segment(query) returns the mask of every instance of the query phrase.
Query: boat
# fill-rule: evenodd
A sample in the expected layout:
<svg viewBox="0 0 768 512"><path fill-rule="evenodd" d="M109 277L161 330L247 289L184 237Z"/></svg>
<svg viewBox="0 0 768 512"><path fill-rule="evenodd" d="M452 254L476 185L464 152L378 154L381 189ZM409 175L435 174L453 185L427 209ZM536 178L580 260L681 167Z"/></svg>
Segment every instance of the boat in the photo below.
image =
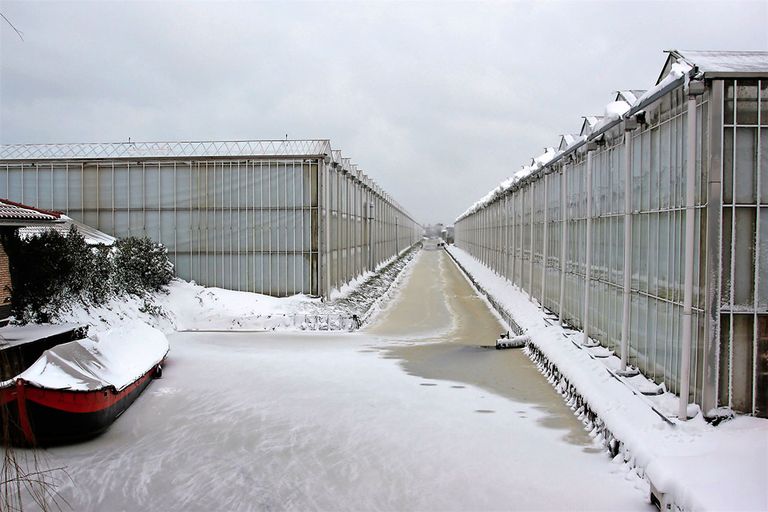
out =
<svg viewBox="0 0 768 512"><path fill-rule="evenodd" d="M168 340L161 332L143 323L136 323L124 328L104 332L91 337L62 344L45 351L35 363L14 378L0 383L0 407L8 421L8 428L0 432L5 441L21 446L50 446L83 441L102 434L130 406L155 377L159 377L169 350Z"/></svg>
<svg viewBox="0 0 768 512"><path fill-rule="evenodd" d="M42 355L44 351L64 343L81 339L87 337L89 327L79 324L66 324L46 325L29 324L23 325L7 325L0 328L0 383L16 376L28 368Z"/></svg>

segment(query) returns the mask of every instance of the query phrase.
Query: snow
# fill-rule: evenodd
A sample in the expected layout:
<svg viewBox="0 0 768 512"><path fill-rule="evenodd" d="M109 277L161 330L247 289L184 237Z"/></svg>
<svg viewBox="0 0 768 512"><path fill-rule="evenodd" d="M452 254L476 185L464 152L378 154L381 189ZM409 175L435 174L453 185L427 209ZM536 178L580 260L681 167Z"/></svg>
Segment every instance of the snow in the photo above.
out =
<svg viewBox="0 0 768 512"><path fill-rule="evenodd" d="M48 350L30 367L16 377L35 386L52 389L62 389L88 391L113 387L118 393L164 359L169 350L168 341L163 333L141 322L129 322L119 328L106 331L85 339L65 343Z"/></svg>
<svg viewBox="0 0 768 512"><path fill-rule="evenodd" d="M768 52L762 51L704 51L682 50L679 52L685 62L696 66L698 70L706 74L713 73L763 73L768 72Z"/></svg>
<svg viewBox="0 0 768 512"><path fill-rule="evenodd" d="M415 249L406 248L400 254L381 263L376 273L368 272L332 293L332 299L327 301L305 295L278 298L262 294L202 286L178 279L172 281L165 292L157 292L146 298L129 296L114 299L102 306L75 305L61 314L58 321L90 326L93 333L121 325L128 320L139 320L168 333L179 331L206 331L349 330L357 327L353 314L364 320L377 310L376 303L385 294L400 272L412 259Z"/></svg>
<svg viewBox="0 0 768 512"><path fill-rule="evenodd" d="M303 307L309 304L319 302L319 298L311 298L305 295L298 295L282 298L278 298L256 293L236 291L213 287L204 287L179 280L174 280L169 287L169 294L158 296L157 302L168 314L174 325L176 330L214 330L231 329L270 330L278 326L285 327L293 327L293 315Z"/></svg>
<svg viewBox="0 0 768 512"><path fill-rule="evenodd" d="M623 101L613 101L615 102L608 103L605 108L605 117L616 119L622 116L630 109L630 105Z"/></svg>
<svg viewBox="0 0 768 512"><path fill-rule="evenodd" d="M647 501L647 486L625 467L606 458L552 389L520 352L487 350L466 345L481 323L497 334L498 322L480 303L442 251L420 252L406 279L372 329L353 333L179 333L169 336L173 348L162 380L154 381L136 402L105 434L87 444L47 449L46 462L52 467L66 466L68 478L63 479L58 490L74 510L430 510L653 510ZM504 371L511 392L524 395L513 399L459 379L426 377L413 370L404 371L404 359L392 349L437 346L455 355L457 363L482 365L518 357L519 372ZM400 324L403 315L419 325L414 338L409 323Z"/></svg>
<svg viewBox="0 0 768 512"><path fill-rule="evenodd" d="M692 66L684 61L679 60L672 64L669 74L662 80L653 87L649 89L638 99L637 104L641 104L648 99L682 77L686 75L693 69Z"/></svg>
<svg viewBox="0 0 768 512"><path fill-rule="evenodd" d="M615 122L623 116L631 107L626 101L614 101L607 104L604 111L605 113L595 124L592 129L592 133L598 132L605 127Z"/></svg>
<svg viewBox="0 0 768 512"><path fill-rule="evenodd" d="M78 328L84 324L67 323L54 325L46 324L40 325L36 324L20 325L6 325L0 329L0 348L4 348L19 345L65 333Z"/></svg>
<svg viewBox="0 0 768 512"><path fill-rule="evenodd" d="M688 421L682 422L675 419L664 421L660 416L674 409L678 400L669 393L654 397L644 397L632 384L646 386L650 381L640 376L629 379L616 378L607 370L617 362L615 356L605 359L590 356L590 351L571 341L568 334L557 323L545 321L543 313L535 303L528 300L528 295L462 250L452 246L449 251L468 271L472 276L526 331L534 343L576 388L614 436L623 443L623 452L618 456L634 467L671 502L685 510L768 510L768 420L741 416L715 427L707 423L700 414Z"/></svg>

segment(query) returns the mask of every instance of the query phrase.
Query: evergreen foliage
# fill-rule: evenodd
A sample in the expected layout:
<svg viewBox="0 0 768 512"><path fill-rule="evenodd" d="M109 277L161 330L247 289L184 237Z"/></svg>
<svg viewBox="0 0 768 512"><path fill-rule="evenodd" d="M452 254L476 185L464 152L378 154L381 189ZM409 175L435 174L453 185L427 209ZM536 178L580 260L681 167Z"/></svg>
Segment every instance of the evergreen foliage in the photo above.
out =
<svg viewBox="0 0 768 512"><path fill-rule="evenodd" d="M119 289L131 294L138 295L152 291L159 291L173 278L173 269L167 257L167 250L164 246L154 243L148 238L129 237L117 241L115 254L113 259L115 271L114 279Z"/></svg>
<svg viewBox="0 0 768 512"><path fill-rule="evenodd" d="M73 226L67 236L53 230L49 230L39 235L23 239L15 232L2 236L2 242L8 256L13 291L11 301L11 311L19 322L49 322L74 302L96 306L104 304L111 298L124 294L142 295L161 290L173 278L173 268L168 260L166 248L146 238L131 237L119 240L114 247L100 245L93 247L87 245L83 236Z"/></svg>

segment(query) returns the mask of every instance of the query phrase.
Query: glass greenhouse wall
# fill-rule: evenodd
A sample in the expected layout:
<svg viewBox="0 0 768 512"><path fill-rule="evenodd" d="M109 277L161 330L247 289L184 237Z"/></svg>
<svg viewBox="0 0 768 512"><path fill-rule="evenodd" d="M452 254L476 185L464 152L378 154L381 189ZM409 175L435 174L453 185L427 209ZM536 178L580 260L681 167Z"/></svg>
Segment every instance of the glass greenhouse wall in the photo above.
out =
<svg viewBox="0 0 768 512"><path fill-rule="evenodd" d="M456 220L456 244L529 294L549 311L623 357L650 378L679 394L687 379L688 398L708 413L718 406L768 417L768 177L768 54L763 52L672 52L655 87L650 91L619 92L615 100L625 103L623 114L585 120L580 135L563 137L559 149L547 153L547 158L527 168L523 178L506 183ZM686 330L686 308L690 313L690 337ZM687 353L689 370L681 360Z"/></svg>
<svg viewBox="0 0 768 512"><path fill-rule="evenodd" d="M5 145L0 150L0 197L43 208L61 211L75 219L117 237L146 236L167 246L178 277L209 286L281 296L297 294L326 295L355 277L382 264L420 239L420 227L404 210L360 170L322 141L269 141L47 145Z"/></svg>

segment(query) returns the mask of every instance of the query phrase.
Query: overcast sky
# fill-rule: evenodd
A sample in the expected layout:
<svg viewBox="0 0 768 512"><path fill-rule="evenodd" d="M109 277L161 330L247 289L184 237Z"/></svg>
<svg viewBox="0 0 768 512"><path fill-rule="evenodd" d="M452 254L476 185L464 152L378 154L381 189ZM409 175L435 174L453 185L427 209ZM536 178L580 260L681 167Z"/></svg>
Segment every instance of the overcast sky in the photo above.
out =
<svg viewBox="0 0 768 512"><path fill-rule="evenodd" d="M0 10L24 35L23 41L0 19L0 143L98 142L172 140L219 140L285 138L328 138L423 223L451 222L473 202L548 146L556 145L560 134L578 132L582 115L600 114L616 89L647 88L655 83L668 49L768 50L768 2L560 2L426 3L360 2L333 3L179 2L0 2Z"/></svg>

